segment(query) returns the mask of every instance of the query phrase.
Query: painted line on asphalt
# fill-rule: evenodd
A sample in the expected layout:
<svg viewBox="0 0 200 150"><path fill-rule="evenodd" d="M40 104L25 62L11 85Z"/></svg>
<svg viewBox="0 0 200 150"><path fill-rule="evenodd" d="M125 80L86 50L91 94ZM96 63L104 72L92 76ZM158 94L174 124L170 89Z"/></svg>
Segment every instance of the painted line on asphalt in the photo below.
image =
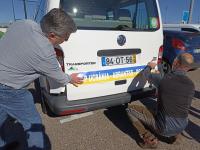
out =
<svg viewBox="0 0 200 150"><path fill-rule="evenodd" d="M88 112L80 114L71 115L64 119L61 119L60 122L61 124L65 123L78 119L89 116L95 114L92 112Z"/></svg>

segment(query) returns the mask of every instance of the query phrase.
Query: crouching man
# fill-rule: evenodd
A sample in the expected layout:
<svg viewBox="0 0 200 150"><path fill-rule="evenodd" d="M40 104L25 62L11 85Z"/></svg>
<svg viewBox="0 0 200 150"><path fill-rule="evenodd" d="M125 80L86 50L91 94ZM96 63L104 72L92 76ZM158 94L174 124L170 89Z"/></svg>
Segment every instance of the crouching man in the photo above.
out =
<svg viewBox="0 0 200 150"><path fill-rule="evenodd" d="M177 136L185 129L188 124L188 116L189 110L195 90L194 83L187 77L186 73L191 69L194 62L192 54L187 53L179 54L172 64L172 72L166 74L162 78L158 73L156 78L151 78L154 76L150 72L151 69L155 68L156 64L152 62L149 62L145 71L149 72L148 80L154 83L153 79L156 79L156 84L159 83L158 86L157 112L156 113L149 111L146 107L130 104L127 109L127 113L131 121L134 126L138 131L139 135L141 138L141 142L137 143L143 148L156 148L158 144L158 139L145 128L145 126L152 130L155 134L167 137L176 139Z"/></svg>

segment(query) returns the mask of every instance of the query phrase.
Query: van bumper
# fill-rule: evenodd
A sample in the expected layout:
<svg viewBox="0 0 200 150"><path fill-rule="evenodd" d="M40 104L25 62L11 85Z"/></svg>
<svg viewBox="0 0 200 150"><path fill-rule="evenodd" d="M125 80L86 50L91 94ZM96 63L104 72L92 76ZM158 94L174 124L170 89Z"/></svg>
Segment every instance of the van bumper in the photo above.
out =
<svg viewBox="0 0 200 150"><path fill-rule="evenodd" d="M85 112L99 109L104 108L125 104L130 102L136 100L154 95L156 90L154 87L148 87L140 90L136 90L128 93L122 93L113 95L98 97L93 98L85 99L70 101L67 100L67 96L63 94L64 95L50 95L46 93L43 92L43 93L45 97L45 101L48 106L53 113L54 114L59 116Z"/></svg>

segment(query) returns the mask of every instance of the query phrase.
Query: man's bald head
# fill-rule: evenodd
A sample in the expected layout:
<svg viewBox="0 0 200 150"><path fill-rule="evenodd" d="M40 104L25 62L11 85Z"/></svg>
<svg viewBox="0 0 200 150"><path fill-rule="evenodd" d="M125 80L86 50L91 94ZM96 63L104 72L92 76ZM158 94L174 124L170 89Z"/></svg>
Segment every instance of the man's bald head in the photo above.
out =
<svg viewBox="0 0 200 150"><path fill-rule="evenodd" d="M185 66L189 67L194 63L194 59L192 55L188 53L181 53L181 54L177 56L177 59L181 66Z"/></svg>
<svg viewBox="0 0 200 150"><path fill-rule="evenodd" d="M177 70L175 69L187 71L193 68L192 67L192 66L194 62L194 59L192 55L188 53L182 53L178 55L174 61L172 66L172 70Z"/></svg>

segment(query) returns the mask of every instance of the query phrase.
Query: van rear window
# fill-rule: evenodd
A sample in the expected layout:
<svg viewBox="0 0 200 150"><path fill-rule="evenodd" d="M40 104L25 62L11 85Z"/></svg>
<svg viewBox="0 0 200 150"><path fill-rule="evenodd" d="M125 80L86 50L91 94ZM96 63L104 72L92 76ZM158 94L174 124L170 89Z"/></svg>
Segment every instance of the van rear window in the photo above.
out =
<svg viewBox="0 0 200 150"><path fill-rule="evenodd" d="M68 14L72 16L78 28L78 29L111 30L128 30L146 31L144 30L150 31L154 31L159 29L160 25L156 2L155 0L61 0L60 7L64 9Z"/></svg>

